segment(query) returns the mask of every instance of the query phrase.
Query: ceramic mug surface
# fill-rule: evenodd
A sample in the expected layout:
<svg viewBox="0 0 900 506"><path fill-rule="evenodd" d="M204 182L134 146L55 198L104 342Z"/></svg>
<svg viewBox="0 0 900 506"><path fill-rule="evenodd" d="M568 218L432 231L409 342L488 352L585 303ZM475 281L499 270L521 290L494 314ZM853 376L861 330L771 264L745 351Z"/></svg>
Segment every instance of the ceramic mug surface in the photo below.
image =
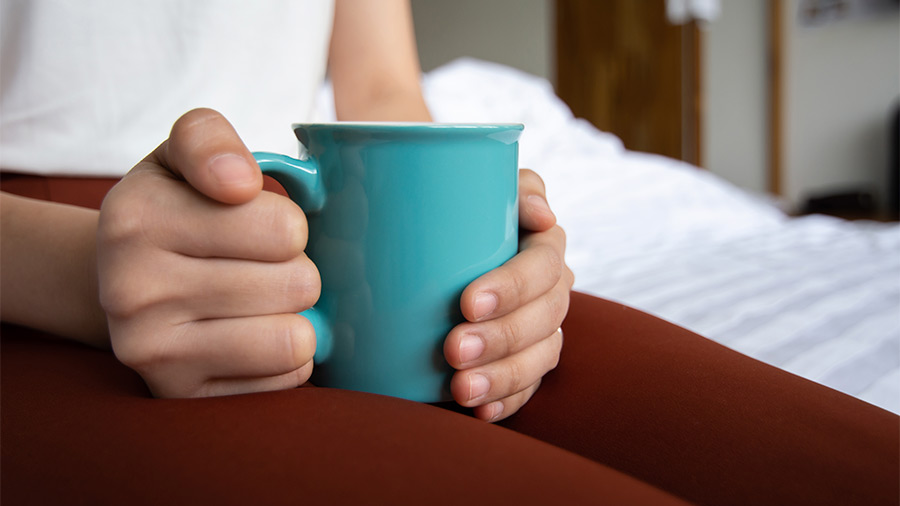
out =
<svg viewBox="0 0 900 506"><path fill-rule="evenodd" d="M518 245L518 138L524 126L517 124L350 123L293 124L306 158L301 160L270 153L253 153L264 173L277 179L306 214L310 229L306 252L319 269L323 290L315 307L302 313L315 327L317 344L312 382L317 385L370 392L425 402L450 401L449 380L453 372L443 356L443 342L451 328L464 321L459 308L460 293L472 280L504 263L516 253Z"/></svg>

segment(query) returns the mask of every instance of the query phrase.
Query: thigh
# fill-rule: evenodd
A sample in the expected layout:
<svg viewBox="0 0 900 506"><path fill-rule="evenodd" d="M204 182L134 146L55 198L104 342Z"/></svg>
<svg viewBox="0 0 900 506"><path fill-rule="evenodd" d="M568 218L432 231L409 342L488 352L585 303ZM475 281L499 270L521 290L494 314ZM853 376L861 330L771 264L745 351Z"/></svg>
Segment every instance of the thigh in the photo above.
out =
<svg viewBox="0 0 900 506"><path fill-rule="evenodd" d="M571 308L564 326L565 343L559 367L547 376L535 397L503 425L625 472L689 500L702 504L897 504L898 498L898 454L900 427L897 416L856 399L749 358L681 328L620 304L573 292Z"/></svg>
<svg viewBox="0 0 900 506"><path fill-rule="evenodd" d="M378 462L401 474L391 476L444 474L439 483L445 490L477 490L466 497L491 498L487 490L500 494L519 490L523 499L538 498L534 489L551 482L547 490L634 500L650 497L659 505L670 499L646 483L703 504L791 504L898 503L898 416L748 358L680 328L621 305L574 292L569 316L564 324L566 341L560 366L547 377L538 393L520 412L501 424L544 443L432 407L361 394L311 389L233 398L184 401L149 400L140 378L116 362L111 355L61 343L3 339L2 448L4 462L22 462L21 467L2 466L5 498L34 489L50 494L98 486L98 477L117 476L126 492L154 486L135 468L144 460L156 463L174 479L190 483L191 467L211 466L211 473L184 492L215 488L209 479L228 480L227 497L248 497L230 489L245 475L272 487L271 493L299 493L278 480L293 475L293 486L323 498L332 485L341 493L372 488L343 488L341 475L365 482ZM48 178L3 174L1 189L26 196L97 208L115 179ZM61 375L48 358L67 363L75 353L77 369ZM66 390L90 380L97 391L87 397ZM7 351L25 345L27 361ZM35 486L41 480L59 480L67 486ZM273 465L282 471L265 478L252 473L271 472ZM267 190L284 193L278 185L267 179ZM459 486L448 489L446 475ZM263 492L244 486L244 494Z"/></svg>
<svg viewBox="0 0 900 506"><path fill-rule="evenodd" d="M120 180L116 178L45 177L6 172L0 174L0 190L26 197L96 209L99 209L106 194ZM270 177L264 177L264 190L273 192L286 196L285 190Z"/></svg>
<svg viewBox="0 0 900 506"><path fill-rule="evenodd" d="M520 434L433 406L369 394L312 387L278 392L204 399L152 400L140 377L116 361L111 353L62 342L30 330L3 325L1 418L3 503L65 504L75 501L92 504L283 504L307 501L314 504L583 504L606 500L616 504L685 504L680 500L613 469Z"/></svg>
<svg viewBox="0 0 900 506"><path fill-rule="evenodd" d="M73 501L102 504L219 503L241 504L311 502L325 504L345 504L584 503L602 500L632 504L685 504L681 500L613 469L535 439L433 406L356 392L314 388L208 399L154 400L139 376L116 361L112 354L61 341L25 328L3 325L1 417L3 499L11 503L61 504ZM2 190L34 198L98 208L115 179L46 178L8 174L2 175ZM269 179L265 189L283 194L282 188Z"/></svg>

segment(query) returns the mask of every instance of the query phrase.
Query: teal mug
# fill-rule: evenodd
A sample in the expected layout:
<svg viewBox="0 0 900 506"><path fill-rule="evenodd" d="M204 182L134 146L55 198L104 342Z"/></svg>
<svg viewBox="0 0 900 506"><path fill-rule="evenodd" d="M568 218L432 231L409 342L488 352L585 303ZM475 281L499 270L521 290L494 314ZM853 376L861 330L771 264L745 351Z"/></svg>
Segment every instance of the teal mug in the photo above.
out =
<svg viewBox="0 0 900 506"><path fill-rule="evenodd" d="M518 251L518 139L524 126L515 124L345 123L293 124L303 155L300 160L273 153L253 153L263 172L277 180L308 216L309 238L306 253L319 269L323 292L314 307L301 313L313 324L317 342L312 380L315 385L376 393L425 402L450 400L449 384L452 371L443 356L443 341L451 329L464 320L458 303L465 287L479 276L503 264Z"/></svg>

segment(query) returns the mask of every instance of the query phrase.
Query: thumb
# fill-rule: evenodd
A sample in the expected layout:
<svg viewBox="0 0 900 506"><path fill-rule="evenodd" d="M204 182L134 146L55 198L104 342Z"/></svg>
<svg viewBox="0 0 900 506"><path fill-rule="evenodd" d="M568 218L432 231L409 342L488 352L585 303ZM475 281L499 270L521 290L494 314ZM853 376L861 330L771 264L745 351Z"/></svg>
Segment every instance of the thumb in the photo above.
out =
<svg viewBox="0 0 900 506"><path fill-rule="evenodd" d="M173 126L169 138L150 156L156 158L157 164L174 175L182 177L194 188L203 194L217 201L229 204L238 204L250 201L258 195L262 188L263 181L261 172L253 157L229 122L219 113L210 109L194 109L180 117Z"/></svg>

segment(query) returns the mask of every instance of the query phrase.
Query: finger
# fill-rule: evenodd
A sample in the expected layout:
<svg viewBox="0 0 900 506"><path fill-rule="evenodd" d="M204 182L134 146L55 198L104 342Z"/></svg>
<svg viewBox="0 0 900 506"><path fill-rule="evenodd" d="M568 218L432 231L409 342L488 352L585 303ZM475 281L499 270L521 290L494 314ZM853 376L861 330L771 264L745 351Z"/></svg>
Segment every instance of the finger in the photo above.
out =
<svg viewBox="0 0 900 506"><path fill-rule="evenodd" d="M456 369L470 368L492 362L521 351L552 334L561 324L567 313L569 304L569 294L574 277L567 268L564 274L553 289L517 310L502 317L479 323L463 323L453 328L444 343L444 355L449 364Z"/></svg>
<svg viewBox="0 0 900 506"><path fill-rule="evenodd" d="M261 192L263 182L262 175L254 159L230 123L219 113L210 109L195 109L181 116L172 127L169 138L150 155L147 160L156 163L173 174L183 177L194 188L203 194L217 201L230 204L247 202ZM151 170L152 166L142 165L135 170Z"/></svg>
<svg viewBox="0 0 900 506"><path fill-rule="evenodd" d="M311 361L296 370L279 376L249 379L221 379L209 381L196 397L209 397L283 390L299 387L308 381L313 371L313 362Z"/></svg>
<svg viewBox="0 0 900 506"><path fill-rule="evenodd" d="M522 244L520 253L498 268L483 275L468 285L462 294L460 304L463 315L469 321L476 322L504 315L522 306L548 291L559 281L564 265L565 235L560 227L554 227L547 231L531 234Z"/></svg>
<svg viewBox="0 0 900 506"><path fill-rule="evenodd" d="M476 406L473 410L474 416L482 420L489 422L496 422L506 418L517 412L525 403L527 403L536 392L540 386L540 380L522 391L505 398L480 406Z"/></svg>
<svg viewBox="0 0 900 506"><path fill-rule="evenodd" d="M149 319L144 314L159 314L174 325L195 320L299 312L312 306L318 298L321 286L317 268L304 254L288 262L273 263L226 259L198 259L161 251L158 256L148 261L163 266L168 270L134 269L124 262L110 268L109 277L123 281L105 287L103 295L104 308L111 319L122 320L141 316L141 320ZM132 290L130 286L142 286L143 290ZM167 255L180 258L163 258Z"/></svg>
<svg viewBox="0 0 900 506"><path fill-rule="evenodd" d="M253 378L277 376L297 370L313 359L316 346L315 332L307 319L294 313L273 315L206 320L183 324L183 330L173 337L172 343L165 350L177 357L185 366L207 378Z"/></svg>
<svg viewBox="0 0 900 506"><path fill-rule="evenodd" d="M561 332L557 331L550 336L513 355L480 367L459 371L451 378L451 392L456 402L467 407L483 405L509 396L522 391L536 382L557 365L562 344Z"/></svg>
<svg viewBox="0 0 900 506"><path fill-rule="evenodd" d="M544 182L534 171L527 169L520 169L519 176L520 203L519 212L519 225L525 230L538 232L548 230L556 224L556 219L547 202Z"/></svg>
<svg viewBox="0 0 900 506"><path fill-rule="evenodd" d="M110 192L103 205L103 236L110 241L123 243L148 242L161 249L196 257L239 258L266 261L284 261L298 256L305 249L308 229L305 216L298 206L284 197L266 191L244 205L227 205L199 197L196 192L183 182L161 177L151 171L143 171L129 176Z"/></svg>
<svg viewBox="0 0 900 506"><path fill-rule="evenodd" d="M178 279L185 282L176 292L180 297L171 301L169 310L174 313L181 312L190 320L299 312L309 308L318 300L321 286L317 268L308 257L302 255L288 262L274 263L221 259L190 259L180 265L182 272Z"/></svg>
<svg viewBox="0 0 900 506"><path fill-rule="evenodd" d="M178 384L168 381L161 383L152 379L145 379L154 397L163 398L191 398L212 397L282 390L295 388L307 382L313 370L313 362L308 362L296 370L276 376L256 378L222 379L211 379L197 382L193 384L182 383Z"/></svg>

